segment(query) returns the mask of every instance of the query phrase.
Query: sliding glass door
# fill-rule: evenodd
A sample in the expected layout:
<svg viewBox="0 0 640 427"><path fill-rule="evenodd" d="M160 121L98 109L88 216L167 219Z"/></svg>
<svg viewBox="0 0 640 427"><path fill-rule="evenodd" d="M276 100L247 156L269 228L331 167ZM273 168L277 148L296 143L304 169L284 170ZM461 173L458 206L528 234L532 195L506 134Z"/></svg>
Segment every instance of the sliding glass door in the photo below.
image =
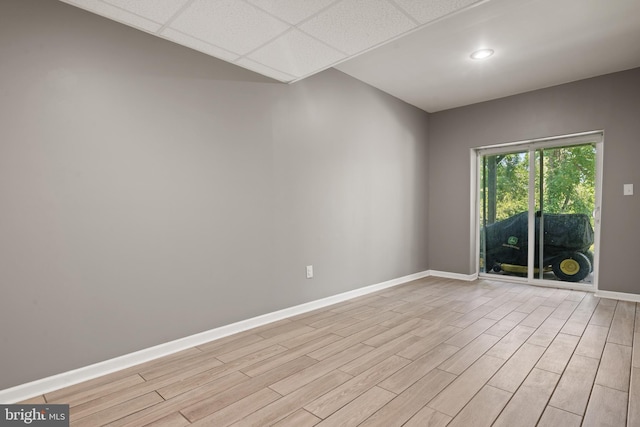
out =
<svg viewBox="0 0 640 427"><path fill-rule="evenodd" d="M596 257L596 231L599 224L599 171L597 166L602 147L602 133L596 133L570 137L530 141L525 143L491 147L476 150L478 173L478 239L479 271L481 275L502 276L523 280L557 285L562 282L574 288L593 285Z"/></svg>
<svg viewBox="0 0 640 427"><path fill-rule="evenodd" d="M528 263L528 226L529 180L529 151L519 151L510 153L489 154L481 157L481 172L480 199L481 203L480 218L481 230L480 265L483 272L492 273L508 271L516 275L526 275Z"/></svg>

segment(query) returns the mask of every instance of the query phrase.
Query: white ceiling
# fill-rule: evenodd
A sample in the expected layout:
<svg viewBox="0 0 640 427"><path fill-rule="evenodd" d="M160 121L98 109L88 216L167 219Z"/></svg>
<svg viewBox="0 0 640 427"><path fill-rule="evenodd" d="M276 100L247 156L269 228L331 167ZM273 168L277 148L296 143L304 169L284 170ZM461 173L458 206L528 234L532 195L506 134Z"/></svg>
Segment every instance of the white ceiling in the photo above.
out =
<svg viewBox="0 0 640 427"><path fill-rule="evenodd" d="M337 66L340 70L374 86L424 110L432 112L488 100L618 71L640 67L640 0L491 0L476 7L435 23L393 42ZM482 46L496 50L493 57L480 61L470 59L469 54Z"/></svg>
<svg viewBox="0 0 640 427"><path fill-rule="evenodd" d="M640 66L640 0L61 0L65 2L284 82L295 82L332 66L426 111L433 112ZM480 47L490 47L497 53L484 61L470 60L469 54Z"/></svg>

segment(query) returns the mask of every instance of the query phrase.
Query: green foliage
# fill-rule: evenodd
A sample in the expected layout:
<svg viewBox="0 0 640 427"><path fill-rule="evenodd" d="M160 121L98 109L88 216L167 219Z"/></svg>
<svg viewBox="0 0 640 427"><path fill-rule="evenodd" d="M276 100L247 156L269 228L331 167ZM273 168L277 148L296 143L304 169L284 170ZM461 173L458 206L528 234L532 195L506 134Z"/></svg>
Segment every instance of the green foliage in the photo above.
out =
<svg viewBox="0 0 640 427"><path fill-rule="evenodd" d="M536 210L540 210L540 155L543 154L543 209L545 213L582 213L590 215L594 207L595 201L595 144L553 148L536 151L536 185L535 190ZM495 162L495 167L486 167L482 174L481 185L481 221L486 215L488 223L492 222L494 209L496 222L502 220L521 212L528 210L529 152L516 153L486 157L485 163Z"/></svg>
<svg viewBox="0 0 640 427"><path fill-rule="evenodd" d="M590 214L594 208L595 200L595 147L591 145L582 145L584 146L566 147L544 150L545 166L544 211L554 213L581 213Z"/></svg>

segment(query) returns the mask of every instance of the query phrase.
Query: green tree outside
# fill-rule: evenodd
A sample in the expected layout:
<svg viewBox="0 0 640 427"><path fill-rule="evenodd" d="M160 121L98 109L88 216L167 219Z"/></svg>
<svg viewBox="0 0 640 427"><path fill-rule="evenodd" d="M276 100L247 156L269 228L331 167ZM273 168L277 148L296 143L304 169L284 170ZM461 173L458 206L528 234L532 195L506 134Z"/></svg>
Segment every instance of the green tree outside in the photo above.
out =
<svg viewBox="0 0 640 427"><path fill-rule="evenodd" d="M582 213L590 216L595 205L595 144L550 148L535 151L536 178L535 189L536 210L540 210L540 155L543 154L543 212L548 213ZM520 152L508 154L487 156L483 159L484 168L481 177L481 224L486 219L487 224L508 218L518 213L528 210L529 152Z"/></svg>

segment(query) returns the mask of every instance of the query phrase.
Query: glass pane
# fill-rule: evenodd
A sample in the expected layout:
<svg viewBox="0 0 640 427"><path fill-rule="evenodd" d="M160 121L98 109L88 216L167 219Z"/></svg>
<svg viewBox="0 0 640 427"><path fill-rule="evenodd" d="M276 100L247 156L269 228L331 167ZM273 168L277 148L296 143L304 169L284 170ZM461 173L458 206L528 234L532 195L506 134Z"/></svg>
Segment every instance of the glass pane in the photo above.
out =
<svg viewBox="0 0 640 427"><path fill-rule="evenodd" d="M595 178L596 156L595 144L549 148L536 151L536 243L535 266L542 264L543 268L535 274L536 278L586 283L593 283L594 223L593 212L595 208Z"/></svg>
<svg viewBox="0 0 640 427"><path fill-rule="evenodd" d="M527 276L528 237L529 154L525 151L521 152L486 156L481 158L480 197L480 224L481 228L480 245L480 271L488 273Z"/></svg>

